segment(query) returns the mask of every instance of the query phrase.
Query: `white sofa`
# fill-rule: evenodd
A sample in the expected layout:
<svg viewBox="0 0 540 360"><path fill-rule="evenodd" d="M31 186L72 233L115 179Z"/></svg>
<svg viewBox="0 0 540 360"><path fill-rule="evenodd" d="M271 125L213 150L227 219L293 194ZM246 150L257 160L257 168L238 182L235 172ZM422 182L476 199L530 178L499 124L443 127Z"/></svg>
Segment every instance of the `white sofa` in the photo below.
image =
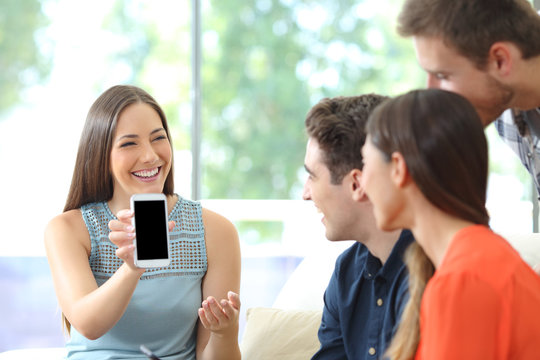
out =
<svg viewBox="0 0 540 360"><path fill-rule="evenodd" d="M247 319L241 343L241 348L244 360L297 360L308 359L315 353L319 346L317 332L320 322L323 305L323 294L332 273L336 257L347 247L351 245L351 242L334 243L326 242L323 247L309 253L302 261L291 275L281 290L271 307L254 307L247 310ZM540 263L540 234L507 234L506 237L522 256L526 262L532 265ZM47 349L36 349L14 350L0 353L0 360L54 360L63 358L66 351L62 348L49 348Z"/></svg>

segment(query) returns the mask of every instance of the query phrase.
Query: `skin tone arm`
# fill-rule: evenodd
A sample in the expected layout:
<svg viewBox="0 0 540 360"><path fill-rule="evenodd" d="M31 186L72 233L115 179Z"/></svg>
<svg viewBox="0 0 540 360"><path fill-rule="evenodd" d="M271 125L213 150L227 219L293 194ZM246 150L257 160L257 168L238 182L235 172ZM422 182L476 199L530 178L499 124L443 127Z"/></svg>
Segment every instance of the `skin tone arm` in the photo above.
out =
<svg viewBox="0 0 540 360"><path fill-rule="evenodd" d="M202 284L203 301L202 306L199 310L199 324L197 338L197 359L209 360L224 359L241 359L238 343L238 323L240 304L238 295L240 284L241 259L239 242L237 232L233 224L223 217L207 209L203 209L203 220L205 228L205 232L208 262L208 268Z"/></svg>
<svg viewBox="0 0 540 360"><path fill-rule="evenodd" d="M99 288L91 271L88 259L90 252L90 242L89 235L79 210L72 210L61 214L50 221L45 230L45 246L54 284L60 307L68 320L82 335L90 339L97 339L111 329L123 315L144 269L139 269L131 264L124 263L108 281Z"/></svg>

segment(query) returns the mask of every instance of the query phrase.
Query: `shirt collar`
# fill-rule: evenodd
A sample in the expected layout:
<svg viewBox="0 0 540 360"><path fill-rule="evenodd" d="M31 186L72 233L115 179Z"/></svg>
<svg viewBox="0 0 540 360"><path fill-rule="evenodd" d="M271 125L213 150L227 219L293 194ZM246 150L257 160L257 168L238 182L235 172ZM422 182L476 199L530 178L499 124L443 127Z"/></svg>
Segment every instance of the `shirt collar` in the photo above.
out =
<svg viewBox="0 0 540 360"><path fill-rule="evenodd" d="M374 279L379 277L385 280L391 281L401 269L403 265L403 255L406 249L414 240L412 233L408 230L403 230L400 235L383 267L378 258L373 255L368 251L366 261L362 275L366 279Z"/></svg>

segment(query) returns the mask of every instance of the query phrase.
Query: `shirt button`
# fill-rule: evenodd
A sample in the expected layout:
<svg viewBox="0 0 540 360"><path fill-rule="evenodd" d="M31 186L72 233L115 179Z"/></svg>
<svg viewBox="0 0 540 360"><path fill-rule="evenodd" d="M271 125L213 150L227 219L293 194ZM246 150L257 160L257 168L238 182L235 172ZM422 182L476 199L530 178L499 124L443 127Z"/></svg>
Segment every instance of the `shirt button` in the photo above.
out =
<svg viewBox="0 0 540 360"><path fill-rule="evenodd" d="M371 355L375 355L376 353L376 349L372 347L370 347L368 351L369 354Z"/></svg>
<svg viewBox="0 0 540 360"><path fill-rule="evenodd" d="M377 298L377 304L379 307L383 305L383 301L380 297L378 300Z"/></svg>
<svg viewBox="0 0 540 360"><path fill-rule="evenodd" d="M530 159L532 156L531 152L528 152L527 155Z"/></svg>

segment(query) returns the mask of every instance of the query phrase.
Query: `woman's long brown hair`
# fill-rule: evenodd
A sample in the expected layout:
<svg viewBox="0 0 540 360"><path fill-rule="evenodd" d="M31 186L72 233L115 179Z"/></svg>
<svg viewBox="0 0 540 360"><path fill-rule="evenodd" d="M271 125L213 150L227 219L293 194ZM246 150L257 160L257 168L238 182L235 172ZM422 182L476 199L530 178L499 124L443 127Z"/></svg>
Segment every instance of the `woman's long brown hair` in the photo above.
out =
<svg viewBox="0 0 540 360"><path fill-rule="evenodd" d="M132 104L141 103L149 105L158 113L170 143L172 142L165 114L154 98L145 91L137 87L128 85L118 85L110 88L97 98L89 110L79 144L71 185L64 208L64 212L75 209L79 209L82 205L94 202L108 201L112 198L114 190L112 174L110 168L110 156L118 119L123 110ZM167 195L172 195L174 191L173 167L172 165L165 182L163 192ZM70 333L71 325L66 317L62 314L64 328Z"/></svg>
<svg viewBox="0 0 540 360"><path fill-rule="evenodd" d="M481 121L472 105L464 98L458 94L435 89L412 91L385 102L372 113L366 127L372 143L389 161L393 152L401 152L413 180L428 201L446 213L475 223L487 225L490 219L485 206L488 169L488 152L487 143ZM401 318L398 329L386 353L392 360L408 360L414 358L420 339L420 308L423 292L434 271L434 266L423 250L416 242L406 251L405 262L409 271L409 299Z"/></svg>

